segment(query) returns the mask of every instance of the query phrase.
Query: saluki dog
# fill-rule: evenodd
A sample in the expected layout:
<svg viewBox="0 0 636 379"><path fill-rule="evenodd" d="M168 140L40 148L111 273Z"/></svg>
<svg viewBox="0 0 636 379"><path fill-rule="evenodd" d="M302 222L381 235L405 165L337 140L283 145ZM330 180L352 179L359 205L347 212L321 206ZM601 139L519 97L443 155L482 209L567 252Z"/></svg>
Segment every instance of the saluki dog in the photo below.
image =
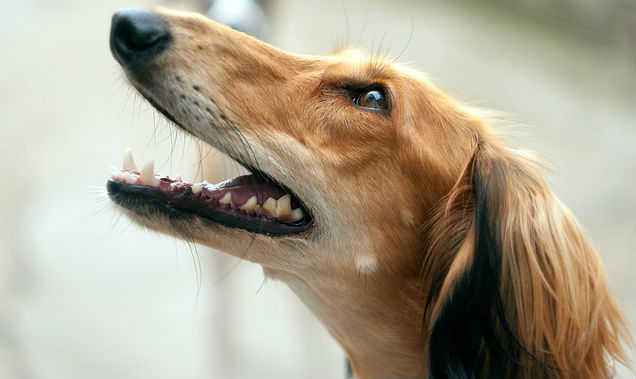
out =
<svg viewBox="0 0 636 379"><path fill-rule="evenodd" d="M198 15L158 9L120 11L113 16L110 40L112 53L137 91L174 124L238 162L251 173L218 184L192 183L156 174L151 160L138 169L130 152L126 153L123 167L114 171L106 186L110 197L132 220L145 227L214 248L262 265L266 276L285 282L313 312L345 350L356 377L441 377L611 378L614 361L631 364L624 346L632 341L628 324L608 287L599 256L587 241L574 217L552 192L533 157L505 145L483 113L457 102L417 72L346 49L329 56L292 55Z"/></svg>

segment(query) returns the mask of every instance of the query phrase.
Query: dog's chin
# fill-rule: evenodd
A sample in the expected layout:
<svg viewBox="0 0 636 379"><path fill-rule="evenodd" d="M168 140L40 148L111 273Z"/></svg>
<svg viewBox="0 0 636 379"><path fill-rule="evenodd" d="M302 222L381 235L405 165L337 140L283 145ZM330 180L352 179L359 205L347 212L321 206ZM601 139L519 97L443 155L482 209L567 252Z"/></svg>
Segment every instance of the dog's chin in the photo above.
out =
<svg viewBox="0 0 636 379"><path fill-rule="evenodd" d="M174 237L191 243L195 243L222 251L231 255L266 266L269 262L256 252L269 247L268 242L274 243L280 239L260 234L256 234L237 228L229 228L195 215L184 215L178 218L170 217L153 206L141 204L134 210L118 206L122 214L141 227L159 233Z"/></svg>

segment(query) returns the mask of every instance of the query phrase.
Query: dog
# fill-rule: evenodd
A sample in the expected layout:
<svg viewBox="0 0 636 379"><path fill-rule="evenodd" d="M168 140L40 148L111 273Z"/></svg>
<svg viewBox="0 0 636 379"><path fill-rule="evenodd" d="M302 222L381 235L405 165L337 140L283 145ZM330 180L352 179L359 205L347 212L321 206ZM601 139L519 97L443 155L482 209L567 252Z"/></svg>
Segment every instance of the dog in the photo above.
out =
<svg viewBox="0 0 636 379"><path fill-rule="evenodd" d="M356 377L441 377L607 378L613 375L613 362L631 364L623 345L632 341L628 324L606 282L600 259L570 212L553 194L533 157L505 145L482 113L456 102L416 71L345 49L328 56L292 55L198 15L158 9L120 11L113 16L109 47L131 83L161 114L191 135L220 150L251 173L219 184L193 183L155 174L152 160L138 169L130 152L126 154L123 167L114 171L107 183L108 196L133 220L144 227L215 248L262 265L266 275L284 282L300 297L344 349Z"/></svg>

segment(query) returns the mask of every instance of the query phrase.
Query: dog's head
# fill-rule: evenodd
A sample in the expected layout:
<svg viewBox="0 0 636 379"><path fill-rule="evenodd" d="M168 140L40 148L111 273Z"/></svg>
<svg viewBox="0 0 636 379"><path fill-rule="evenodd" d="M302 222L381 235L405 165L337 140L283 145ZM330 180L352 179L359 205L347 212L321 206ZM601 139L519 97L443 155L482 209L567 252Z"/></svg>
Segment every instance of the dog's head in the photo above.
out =
<svg viewBox="0 0 636 379"><path fill-rule="evenodd" d="M137 221L154 229L180 235L243 257L246 247L252 245L247 258L267 267L293 269L309 265L361 266L365 269L388 267L404 258L394 256L416 244L417 231L432 206L451 189L470 151L471 120L462 119L447 98L420 76L347 50L327 57L297 56L280 51L244 34L197 16L162 11L158 13L131 11L117 14L113 21L111 49L131 82L150 103L181 128L228 155L254 174L216 190L213 185L203 192L216 200L233 188L233 207L224 207L213 201L173 207L157 206L160 198L145 202L144 193L130 191L132 186L116 182L111 185L115 200L126 207ZM267 198L279 199L284 194L290 194L290 210L300 209L298 219L237 209L254 195L259 209L265 211ZM183 196L182 191L174 191L174 197ZM451 123L457 126L452 131L446 127ZM167 192L163 200L171 202Z"/></svg>
<svg viewBox="0 0 636 379"><path fill-rule="evenodd" d="M252 174L217 185L191 184L153 175L152 168L125 167L108 182L109 196L141 225L219 249L263 265L270 273L302 284L300 293L349 353L358 375L509 376L513 375L544 376L608 375L607 355L624 359L618 340L625 328L620 314L606 287L598 258L565 208L557 201L528 157L504 147L477 114L448 97L422 76L404 68L345 50L326 57L293 55L274 48L244 34L195 15L158 10L120 12L113 17L111 49L133 85L158 110L184 130L221 151L248 169ZM352 322L396 322L411 331L411 336L389 335L385 340L357 336L324 302L338 303L342 310L361 311ZM386 349L375 364L388 367L391 346L400 345L403 336L409 347L394 353L405 359L400 370L374 371L355 359L374 349L359 344L362 339ZM343 290L361 296L357 303L318 295L317 286L333 295Z"/></svg>

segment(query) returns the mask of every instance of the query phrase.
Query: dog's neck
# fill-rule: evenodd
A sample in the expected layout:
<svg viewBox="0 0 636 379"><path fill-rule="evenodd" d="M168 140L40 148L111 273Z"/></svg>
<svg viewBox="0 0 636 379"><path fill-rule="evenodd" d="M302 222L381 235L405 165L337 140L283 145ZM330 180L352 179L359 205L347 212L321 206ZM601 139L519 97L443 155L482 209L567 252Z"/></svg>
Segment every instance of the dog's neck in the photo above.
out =
<svg viewBox="0 0 636 379"><path fill-rule="evenodd" d="M365 277L343 274L338 277L331 275L327 278L318 275L309 280L290 273L266 270L268 275L285 282L313 312L344 349L357 377L424 377L427 373L425 365L425 348L422 338L422 321L423 307L417 300L421 298L417 277L386 277L379 273Z"/></svg>

